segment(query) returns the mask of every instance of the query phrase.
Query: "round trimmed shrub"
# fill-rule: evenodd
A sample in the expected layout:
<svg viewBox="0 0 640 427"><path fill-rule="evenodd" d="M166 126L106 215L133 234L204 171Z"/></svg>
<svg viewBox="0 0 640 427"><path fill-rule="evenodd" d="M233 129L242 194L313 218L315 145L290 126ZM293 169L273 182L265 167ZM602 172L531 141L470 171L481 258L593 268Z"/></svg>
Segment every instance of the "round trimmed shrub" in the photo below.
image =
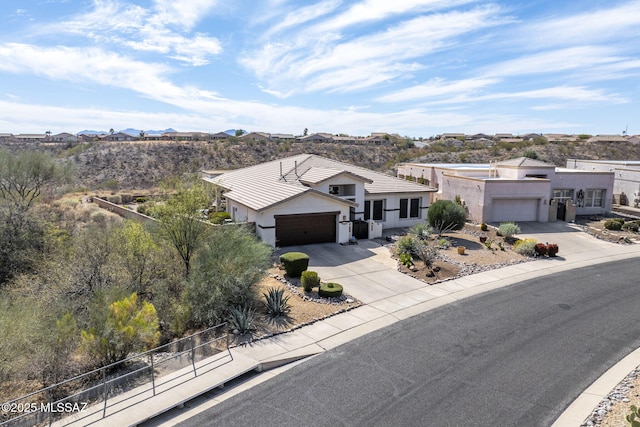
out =
<svg viewBox="0 0 640 427"><path fill-rule="evenodd" d="M325 298L333 298L342 296L343 289L342 285L335 283L328 282L330 283L324 283L319 286L318 295Z"/></svg>
<svg viewBox="0 0 640 427"><path fill-rule="evenodd" d="M302 271L301 278L301 282L302 286L305 291L310 292L312 288L320 285L320 279L316 271L307 271Z"/></svg>
<svg viewBox="0 0 640 427"><path fill-rule="evenodd" d="M604 222L604 227L608 230L618 231L621 230L623 223L616 219L609 219Z"/></svg>
<svg viewBox="0 0 640 427"><path fill-rule="evenodd" d="M640 228L640 227L636 221L630 221L624 223L621 228L623 230L634 232L638 232Z"/></svg>
<svg viewBox="0 0 640 427"><path fill-rule="evenodd" d="M487 231L488 229L488 227L486 223L482 223L480 226L481 231Z"/></svg>
<svg viewBox="0 0 640 427"><path fill-rule="evenodd" d="M289 277L300 277L302 273L308 268L309 258L307 254L300 252L288 252L281 255L279 259Z"/></svg>

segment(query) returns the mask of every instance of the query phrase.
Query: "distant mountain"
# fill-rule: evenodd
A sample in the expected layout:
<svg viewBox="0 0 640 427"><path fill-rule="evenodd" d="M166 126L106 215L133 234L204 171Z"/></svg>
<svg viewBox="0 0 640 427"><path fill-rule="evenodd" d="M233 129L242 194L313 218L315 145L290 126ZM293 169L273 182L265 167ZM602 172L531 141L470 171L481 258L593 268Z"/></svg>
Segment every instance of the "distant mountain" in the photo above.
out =
<svg viewBox="0 0 640 427"><path fill-rule="evenodd" d="M84 130L77 133L79 135L83 134L84 135L88 134L95 135L105 134L109 132L105 131L87 130Z"/></svg>

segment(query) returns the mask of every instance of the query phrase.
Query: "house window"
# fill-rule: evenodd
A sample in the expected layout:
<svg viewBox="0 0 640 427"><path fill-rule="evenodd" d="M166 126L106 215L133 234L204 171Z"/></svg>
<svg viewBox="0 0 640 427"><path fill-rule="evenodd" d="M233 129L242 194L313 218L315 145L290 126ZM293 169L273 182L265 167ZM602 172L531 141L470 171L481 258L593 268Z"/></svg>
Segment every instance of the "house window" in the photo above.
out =
<svg viewBox="0 0 640 427"><path fill-rule="evenodd" d="M399 217L403 219L410 218L418 218L420 215L419 210L420 202L420 198L414 198L412 199L400 199L400 210Z"/></svg>
<svg viewBox="0 0 640 427"><path fill-rule="evenodd" d="M374 200L373 203L373 210L372 219L378 221L383 221L384 219L384 200Z"/></svg>
<svg viewBox="0 0 640 427"><path fill-rule="evenodd" d="M402 218L407 218L408 216L408 199L400 199L400 212L399 217Z"/></svg>
<svg viewBox="0 0 640 427"><path fill-rule="evenodd" d="M370 213L371 209L371 202L368 200L366 200L364 204L364 220L366 221L370 219L371 217Z"/></svg>
<svg viewBox="0 0 640 427"><path fill-rule="evenodd" d="M415 199L411 199L410 210L409 214L411 219L412 218L416 218L420 217L420 212L419 208L420 204L420 199L418 198L413 198Z"/></svg>
<svg viewBox="0 0 640 427"><path fill-rule="evenodd" d="M586 190L585 194L584 207L603 207L604 193L606 192L602 189L592 189L590 190Z"/></svg>

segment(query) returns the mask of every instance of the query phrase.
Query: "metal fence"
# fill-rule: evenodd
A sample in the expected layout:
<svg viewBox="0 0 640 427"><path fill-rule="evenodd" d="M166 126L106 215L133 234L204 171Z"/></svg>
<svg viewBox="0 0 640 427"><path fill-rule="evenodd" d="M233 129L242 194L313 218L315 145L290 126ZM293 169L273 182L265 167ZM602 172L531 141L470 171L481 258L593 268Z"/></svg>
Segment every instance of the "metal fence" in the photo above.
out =
<svg viewBox="0 0 640 427"><path fill-rule="evenodd" d="M229 348L229 337L226 323L224 323L181 339L61 382L2 404L2 415L0 426L25 426L48 425L67 417L74 422L85 419L90 423L103 418L171 389L176 386L234 360Z"/></svg>

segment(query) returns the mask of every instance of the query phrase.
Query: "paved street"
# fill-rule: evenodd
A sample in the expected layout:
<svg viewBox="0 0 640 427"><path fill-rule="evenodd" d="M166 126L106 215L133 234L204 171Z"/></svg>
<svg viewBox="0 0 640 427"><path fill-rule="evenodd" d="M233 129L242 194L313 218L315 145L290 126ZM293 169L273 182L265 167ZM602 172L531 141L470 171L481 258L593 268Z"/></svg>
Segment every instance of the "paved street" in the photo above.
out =
<svg viewBox="0 0 640 427"><path fill-rule="evenodd" d="M335 425L524 426L548 426L575 397L607 369L640 344L640 313L637 309L640 289L637 285L635 261L627 260L563 272L499 289L458 301L396 323L317 356L266 382L219 404L181 424L185 426L222 425L331 426Z"/></svg>

